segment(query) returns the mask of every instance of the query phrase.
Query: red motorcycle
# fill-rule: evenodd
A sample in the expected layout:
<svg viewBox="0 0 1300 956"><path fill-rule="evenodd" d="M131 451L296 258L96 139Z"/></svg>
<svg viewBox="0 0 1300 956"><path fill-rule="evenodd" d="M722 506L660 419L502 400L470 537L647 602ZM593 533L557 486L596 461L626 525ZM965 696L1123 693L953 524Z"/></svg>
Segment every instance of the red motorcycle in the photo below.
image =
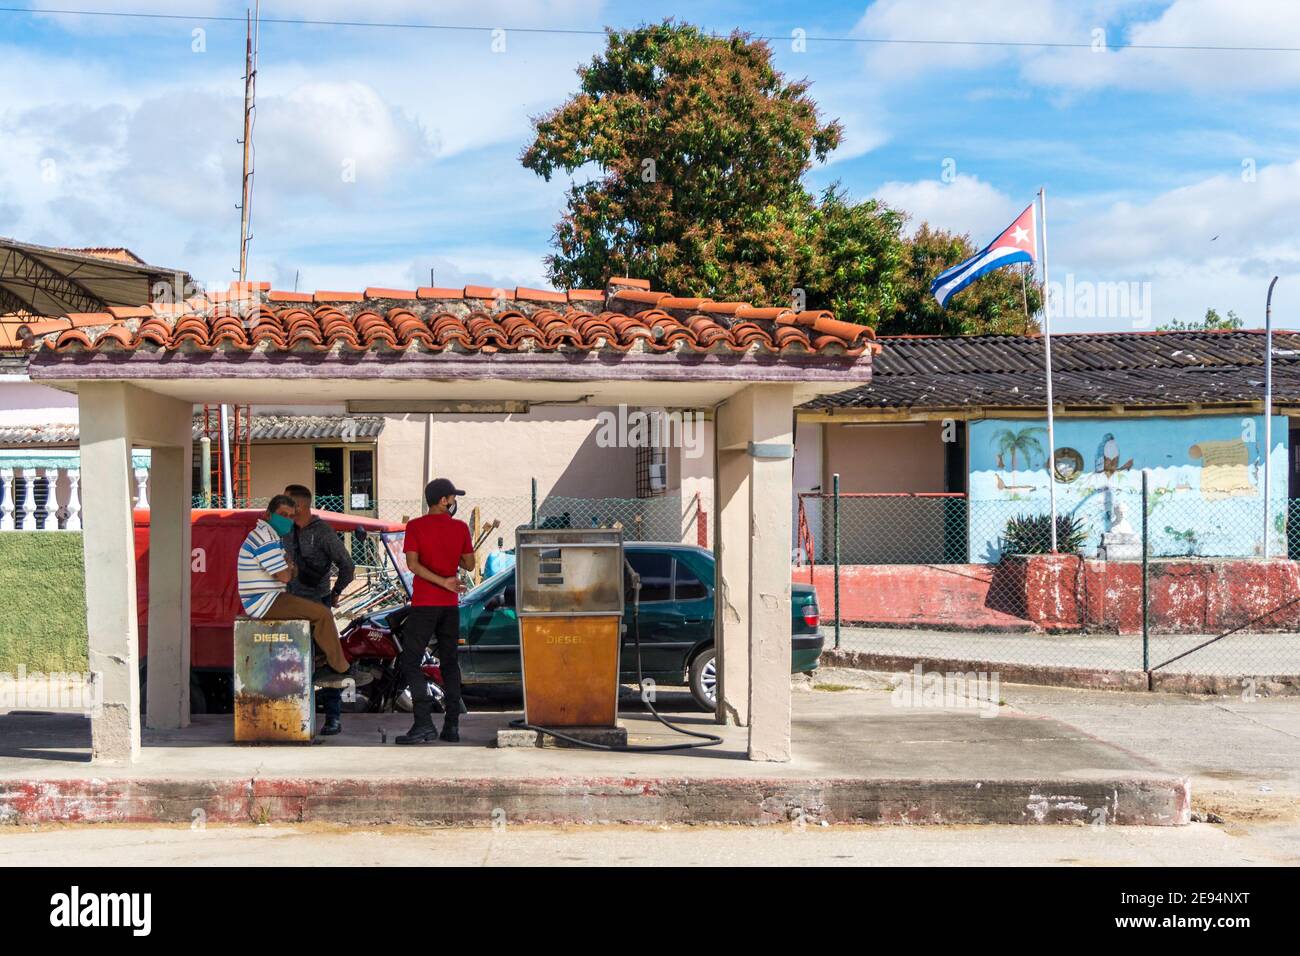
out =
<svg viewBox="0 0 1300 956"><path fill-rule="evenodd" d="M383 569L379 586L356 607L360 611L339 634L345 655L356 669L356 685L344 698L345 708L352 712L412 712L412 696L398 665L405 621L410 611L411 577L399 555L403 549L404 534L399 531L378 534L377 549ZM436 712L444 712L445 695L440 664L436 656L426 647L421 667ZM362 543L373 537L362 530L356 536ZM377 610L367 610L377 604L385 605ZM461 712L468 712L462 699Z"/></svg>
<svg viewBox="0 0 1300 956"><path fill-rule="evenodd" d="M344 702L349 712L412 712L412 700L410 690L400 672L398 661L402 649L401 632L410 608L409 604L379 611L356 618L347 625L340 636L345 655L356 669L356 685L350 694L345 691ZM434 712L443 712L445 696L440 662L426 647L421 667L429 694L434 698Z"/></svg>

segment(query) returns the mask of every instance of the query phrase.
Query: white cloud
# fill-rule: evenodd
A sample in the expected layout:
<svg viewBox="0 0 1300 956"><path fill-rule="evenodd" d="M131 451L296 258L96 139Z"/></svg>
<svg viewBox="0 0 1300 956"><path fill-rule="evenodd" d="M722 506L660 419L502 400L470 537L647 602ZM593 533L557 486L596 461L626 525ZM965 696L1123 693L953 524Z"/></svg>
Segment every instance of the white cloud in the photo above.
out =
<svg viewBox="0 0 1300 956"><path fill-rule="evenodd" d="M1270 258L1280 249L1300 249L1300 237L1296 237L1294 224L1300 220L1300 162L1260 167L1252 183L1241 176L1220 175L1162 193L1147 202L1118 202L1089 216L1087 232L1078 234L1067 250L1096 266L1111 267L1129 262L1173 260L1192 268L1224 259L1240 263L1249 259Z"/></svg>
<svg viewBox="0 0 1300 956"><path fill-rule="evenodd" d="M990 0L979 4L961 0L932 0L923 4L907 0L878 0L868 8L853 31L859 36L885 39L954 41L953 45L897 43L865 46L867 70L880 79L900 81L928 73L984 70L1004 66L1009 77L1058 90L1091 90L1112 87L1143 90L1274 91L1300 86L1300 58L1295 53L1154 49L1134 49L1126 47L1300 47L1300 4L1290 0L1175 0L1161 7L1115 0L1035 0ZM1085 44L1084 48L999 46L997 41ZM1099 52L1092 48L1100 29L1106 48Z"/></svg>
<svg viewBox="0 0 1300 956"><path fill-rule="evenodd" d="M370 86L359 81L306 83L280 97L260 97L255 137L257 176L269 180L277 191L326 195L341 201L349 201L359 185L365 191L381 189L405 167L432 156L431 144L419 125L393 108Z"/></svg>
<svg viewBox="0 0 1300 956"><path fill-rule="evenodd" d="M875 191L874 197L909 214L909 230L913 232L923 223L960 234L968 234L978 248L996 236L1012 222L1027 202L1016 200L975 176L958 172L950 184L937 179L912 182L886 182Z"/></svg>
<svg viewBox="0 0 1300 956"><path fill-rule="evenodd" d="M929 0L921 4L911 0L878 0L869 6L852 33L870 39L952 41L961 43L916 44L910 43L865 44L864 48L869 70L879 77L906 79L931 71L983 69L1015 57L1014 48L994 45L975 45L1006 40L1047 41L1076 36L1086 38L1086 32L1080 32L1082 6L1057 0L988 0L979 4L964 0Z"/></svg>

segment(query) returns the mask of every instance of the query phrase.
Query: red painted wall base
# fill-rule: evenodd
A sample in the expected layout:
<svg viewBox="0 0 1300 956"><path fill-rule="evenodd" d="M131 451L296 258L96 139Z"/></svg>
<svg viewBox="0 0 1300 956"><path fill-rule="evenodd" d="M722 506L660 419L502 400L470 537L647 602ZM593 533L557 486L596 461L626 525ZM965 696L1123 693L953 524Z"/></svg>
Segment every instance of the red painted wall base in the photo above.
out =
<svg viewBox="0 0 1300 956"><path fill-rule="evenodd" d="M873 626L1006 631L1091 631L1133 634L1141 630L1141 563L1092 560L1062 554L1008 558L997 565L846 565L841 567L841 620ZM1248 631L1300 631L1300 562L1283 559L1223 559L1158 560L1150 563L1150 629L1156 633L1214 634L1244 625ZM818 566L810 571L825 621L833 618L833 567ZM794 581L809 582L809 568L795 568Z"/></svg>

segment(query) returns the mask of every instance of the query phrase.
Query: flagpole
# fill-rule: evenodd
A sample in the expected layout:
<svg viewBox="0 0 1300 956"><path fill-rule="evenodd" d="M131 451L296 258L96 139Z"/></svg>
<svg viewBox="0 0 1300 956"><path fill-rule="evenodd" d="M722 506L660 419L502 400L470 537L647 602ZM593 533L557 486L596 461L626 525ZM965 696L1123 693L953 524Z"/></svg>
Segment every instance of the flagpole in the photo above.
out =
<svg viewBox="0 0 1300 956"><path fill-rule="evenodd" d="M1040 188L1038 196L1040 208L1041 232L1041 257L1043 273L1043 334L1045 353L1048 448L1047 468L1050 509L1050 544L1052 553L1057 553L1057 515L1054 472L1054 406L1052 374L1048 257L1047 222L1045 203L1045 188Z"/></svg>
<svg viewBox="0 0 1300 956"><path fill-rule="evenodd" d="M1262 554L1265 559L1270 557L1270 508L1271 438L1271 425L1273 397L1272 374L1272 332L1271 303L1274 287L1279 278L1275 275L1269 285L1266 302L1265 353L1264 450L1263 475L1264 532Z"/></svg>

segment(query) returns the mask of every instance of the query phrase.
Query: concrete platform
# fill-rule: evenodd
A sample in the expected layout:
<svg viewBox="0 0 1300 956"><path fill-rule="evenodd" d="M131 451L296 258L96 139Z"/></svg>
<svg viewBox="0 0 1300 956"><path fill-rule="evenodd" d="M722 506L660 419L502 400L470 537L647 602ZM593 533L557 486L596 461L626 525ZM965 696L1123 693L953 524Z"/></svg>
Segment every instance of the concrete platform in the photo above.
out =
<svg viewBox="0 0 1300 956"><path fill-rule="evenodd" d="M518 711L473 713L461 718L461 743L398 748L391 741L410 724L406 715L345 715L345 732L309 747L243 747L233 745L231 717L203 717L181 732L148 732L141 761L129 767L107 767L89 762L89 722L77 715L0 714L0 823L119 822L146 823L320 821L354 824L389 823L489 826L506 822L567 823L1059 823L1181 825L1190 820L1190 782L1058 721L995 706L995 717L981 717L978 710L894 706L888 693L873 689L834 693L803 690L794 695L793 761L782 765L746 761L744 728L718 727L705 714L675 713L670 717L693 729L722 733L724 745L694 751L646 754L490 746ZM642 712L622 714L632 744L682 741Z"/></svg>

